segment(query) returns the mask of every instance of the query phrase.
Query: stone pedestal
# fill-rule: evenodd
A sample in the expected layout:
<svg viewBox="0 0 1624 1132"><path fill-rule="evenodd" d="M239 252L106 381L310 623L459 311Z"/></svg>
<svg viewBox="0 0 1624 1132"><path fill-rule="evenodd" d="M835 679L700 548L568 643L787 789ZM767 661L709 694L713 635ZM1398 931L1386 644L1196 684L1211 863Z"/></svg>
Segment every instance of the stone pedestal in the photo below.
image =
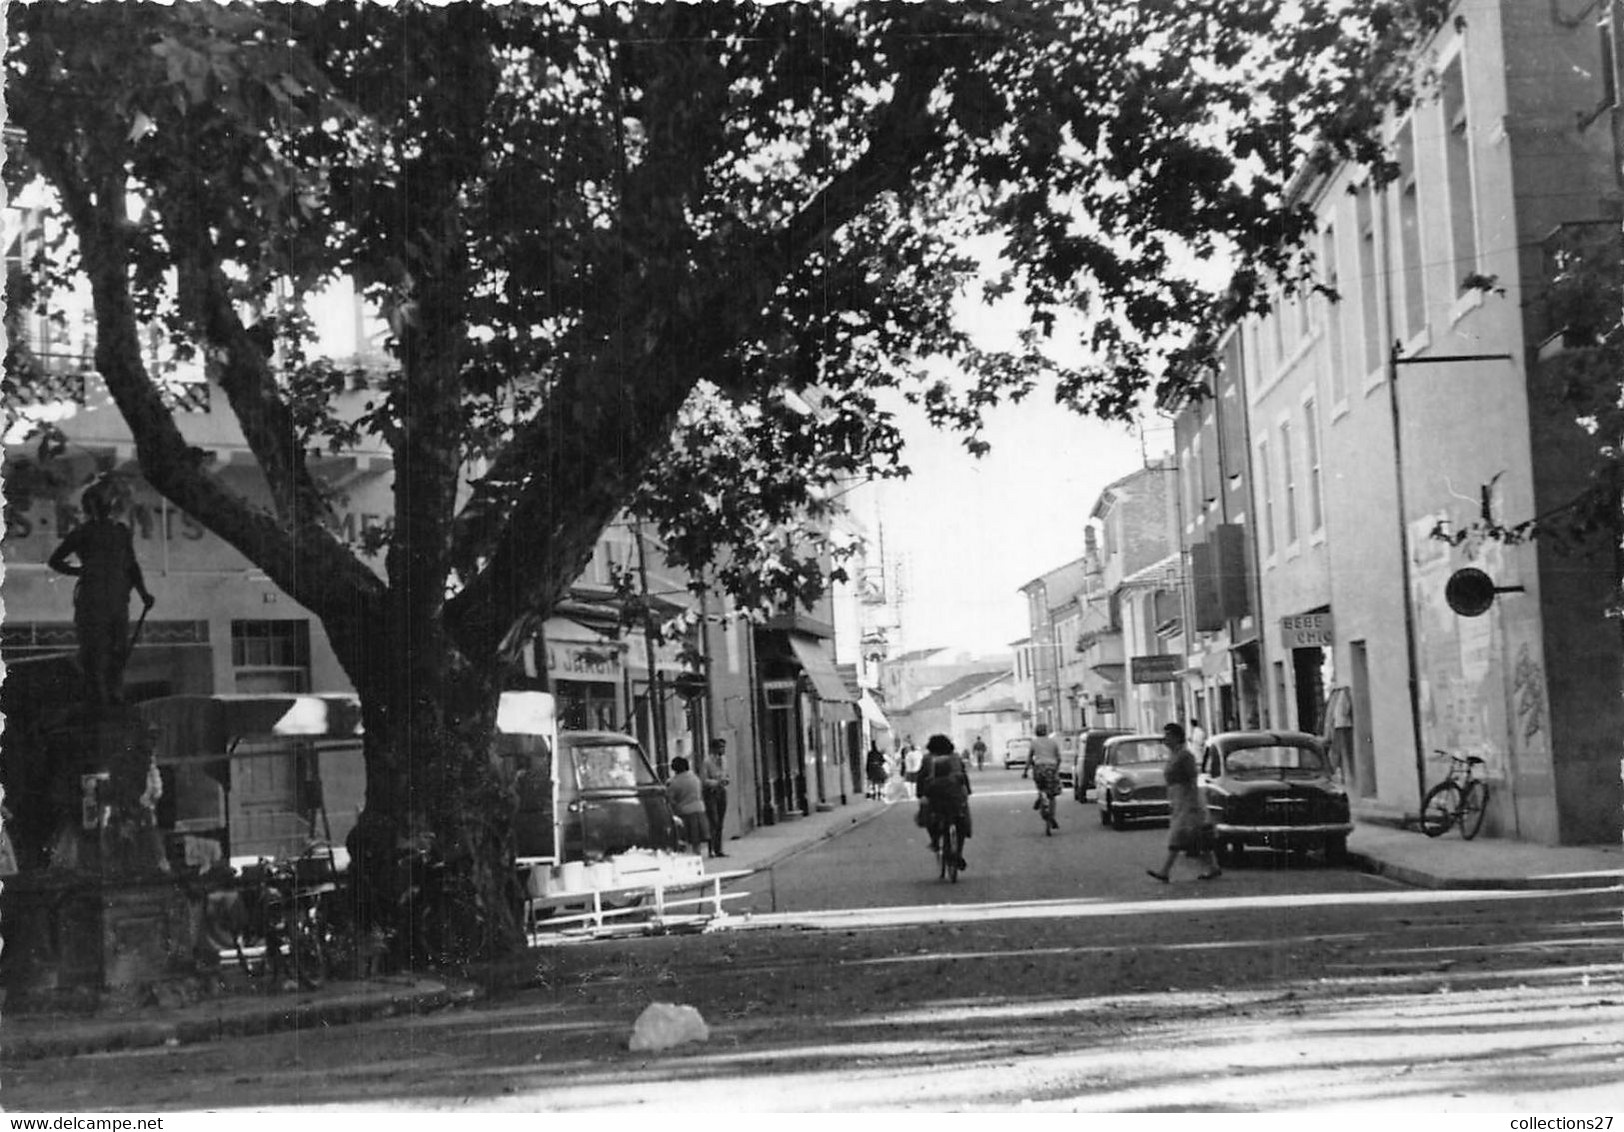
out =
<svg viewBox="0 0 1624 1132"><path fill-rule="evenodd" d="M37 754L49 760L48 772L52 835L48 864L11 876L0 894L0 930L6 943L0 955L8 1010L91 1010L106 1005L144 1000L157 985L190 976L195 917L189 899L169 872L153 811L150 741L138 713L112 707L51 729Z"/></svg>

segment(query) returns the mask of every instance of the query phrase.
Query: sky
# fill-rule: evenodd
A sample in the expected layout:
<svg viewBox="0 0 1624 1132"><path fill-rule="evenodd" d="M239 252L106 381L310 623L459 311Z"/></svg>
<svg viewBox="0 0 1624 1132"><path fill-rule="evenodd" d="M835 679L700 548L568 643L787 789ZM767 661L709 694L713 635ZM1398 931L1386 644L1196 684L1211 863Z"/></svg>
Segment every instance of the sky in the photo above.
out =
<svg viewBox="0 0 1624 1132"><path fill-rule="evenodd" d="M1159 419L1147 422L1145 440L1127 426L1093 421L1054 404L1052 390L1040 390L1019 405L1003 405L989 413L984 437L993 447L980 460L968 455L959 436L933 429L919 412L902 412L911 478L875 485L860 514L873 541L883 540L886 562L901 567L900 627L892 654L917 648L942 647L978 654L1003 652L1029 632L1022 584L1083 554L1086 519L1102 489L1167 449L1171 433Z"/></svg>
<svg viewBox="0 0 1624 1132"><path fill-rule="evenodd" d="M922 412L897 399L893 405L905 439L910 478L867 486L851 504L874 544L883 538L888 584L897 593L890 569L898 567L902 584L899 631L893 635L892 654L937 646L978 655L1003 653L1030 632L1022 584L1083 555L1086 520L1102 489L1171 449L1170 421L1150 411L1139 427L1099 422L1056 404L1051 384L1043 385L1018 404L1003 404L986 414L983 435L992 449L978 460L964 449L962 435L932 428ZM966 293L957 304L956 321L982 349L1015 349L1027 316L1016 295L990 305ZM1063 315L1045 348L1062 366L1082 362L1086 329ZM969 247L991 264L997 258L993 245L983 240Z"/></svg>

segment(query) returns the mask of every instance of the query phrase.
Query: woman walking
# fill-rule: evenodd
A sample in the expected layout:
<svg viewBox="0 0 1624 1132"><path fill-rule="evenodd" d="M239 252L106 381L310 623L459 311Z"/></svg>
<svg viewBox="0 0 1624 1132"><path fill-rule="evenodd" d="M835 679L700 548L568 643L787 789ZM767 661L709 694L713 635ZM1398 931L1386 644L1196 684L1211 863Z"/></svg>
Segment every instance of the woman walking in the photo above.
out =
<svg viewBox="0 0 1624 1132"><path fill-rule="evenodd" d="M871 744L866 759L866 774L868 785L867 797L873 800L882 800L888 775L886 757L876 744Z"/></svg>
<svg viewBox="0 0 1624 1132"><path fill-rule="evenodd" d="M1199 857L1204 867L1197 879L1210 880L1221 876L1221 870L1213 857L1209 832L1209 820L1199 779L1199 765L1187 744L1185 731L1179 723L1169 723L1164 727L1162 742L1169 750L1169 758L1164 768L1170 812L1168 852L1160 871L1147 869L1148 875L1165 884L1170 882L1172 867L1181 853Z"/></svg>

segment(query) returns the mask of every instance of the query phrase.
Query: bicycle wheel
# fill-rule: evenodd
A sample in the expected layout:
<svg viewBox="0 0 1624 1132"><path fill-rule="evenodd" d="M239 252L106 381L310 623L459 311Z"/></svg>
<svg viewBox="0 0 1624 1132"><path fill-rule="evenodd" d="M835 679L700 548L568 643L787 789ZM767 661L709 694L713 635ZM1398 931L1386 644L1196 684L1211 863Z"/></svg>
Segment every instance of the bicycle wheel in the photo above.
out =
<svg viewBox="0 0 1624 1132"><path fill-rule="evenodd" d="M947 866L948 878L952 883L956 883L959 874L964 840L963 832L958 822L954 821L951 826L950 830L943 840L950 846L950 854Z"/></svg>
<svg viewBox="0 0 1624 1132"><path fill-rule="evenodd" d="M1480 780L1473 780L1467 784L1462 794L1459 817L1461 835L1463 839L1470 840L1479 832L1484 819L1488 802L1488 785Z"/></svg>
<svg viewBox="0 0 1624 1132"><path fill-rule="evenodd" d="M1455 821L1461 805L1460 790L1455 781L1448 780L1436 784L1426 795L1422 805L1420 820L1423 831L1430 837L1438 837L1448 830Z"/></svg>

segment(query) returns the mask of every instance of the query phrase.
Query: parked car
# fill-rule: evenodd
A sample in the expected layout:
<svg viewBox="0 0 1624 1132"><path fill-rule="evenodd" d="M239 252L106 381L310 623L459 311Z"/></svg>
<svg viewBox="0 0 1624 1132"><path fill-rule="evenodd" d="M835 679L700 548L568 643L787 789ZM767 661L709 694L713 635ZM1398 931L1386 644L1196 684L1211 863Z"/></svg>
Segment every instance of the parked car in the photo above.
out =
<svg viewBox="0 0 1624 1132"><path fill-rule="evenodd" d="M1097 728L1084 731L1078 738L1072 760L1070 776L1074 799L1080 803L1086 802L1087 792L1095 786L1096 774L1102 758L1106 740L1111 737L1130 734L1129 729L1115 728Z"/></svg>
<svg viewBox="0 0 1624 1132"><path fill-rule="evenodd" d="M1095 778L1096 799L1102 824L1121 830L1130 822L1153 818L1167 818L1169 811L1164 774L1168 753L1160 734L1131 733L1105 738Z"/></svg>
<svg viewBox="0 0 1624 1132"><path fill-rule="evenodd" d="M1010 769L1017 766L1026 767L1028 760L1032 740L1028 737L1019 737L1007 740L1003 761L1004 769Z"/></svg>
<svg viewBox="0 0 1624 1132"><path fill-rule="evenodd" d="M1221 733L1208 738L1202 758L1208 809L1214 821L1220 858L1236 864L1247 846L1256 846L1302 853L1319 848L1329 862L1340 862L1346 855L1347 838L1352 829L1347 792L1334 780L1322 740L1302 732L1241 731Z"/></svg>

